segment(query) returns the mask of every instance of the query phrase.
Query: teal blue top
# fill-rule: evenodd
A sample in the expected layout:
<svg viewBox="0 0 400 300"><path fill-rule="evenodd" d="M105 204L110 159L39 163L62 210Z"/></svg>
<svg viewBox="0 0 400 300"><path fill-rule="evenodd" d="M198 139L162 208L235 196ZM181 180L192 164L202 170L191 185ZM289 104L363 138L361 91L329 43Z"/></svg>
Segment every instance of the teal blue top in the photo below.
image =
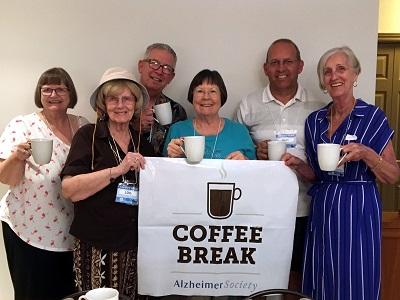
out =
<svg viewBox="0 0 400 300"><path fill-rule="evenodd" d="M205 136L205 149L204 158L209 159L225 159L231 152L240 151L249 159L256 159L255 151L255 147L247 129L245 126L237 122L224 118L224 126L217 138L217 135ZM170 141L174 139L187 136L200 135L193 127L193 119L177 122L171 126L165 141L163 155L167 157L167 147Z"/></svg>

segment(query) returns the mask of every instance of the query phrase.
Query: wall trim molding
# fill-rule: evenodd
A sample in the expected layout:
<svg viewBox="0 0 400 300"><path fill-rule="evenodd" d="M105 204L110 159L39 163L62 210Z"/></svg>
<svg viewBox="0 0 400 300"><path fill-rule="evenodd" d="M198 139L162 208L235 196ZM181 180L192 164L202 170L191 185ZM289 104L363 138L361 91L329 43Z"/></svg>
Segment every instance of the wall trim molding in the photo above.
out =
<svg viewBox="0 0 400 300"><path fill-rule="evenodd" d="M378 43L391 43L395 42L396 43L400 42L400 33L378 33Z"/></svg>

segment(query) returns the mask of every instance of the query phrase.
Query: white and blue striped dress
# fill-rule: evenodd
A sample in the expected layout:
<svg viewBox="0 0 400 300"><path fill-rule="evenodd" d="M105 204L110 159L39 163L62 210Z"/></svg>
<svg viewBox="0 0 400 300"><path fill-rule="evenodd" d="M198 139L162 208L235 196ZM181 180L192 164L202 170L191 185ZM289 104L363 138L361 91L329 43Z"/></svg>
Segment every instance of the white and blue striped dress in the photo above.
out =
<svg viewBox="0 0 400 300"><path fill-rule="evenodd" d="M307 118L305 127L306 149L309 162L315 173L317 178L309 193L312 197L310 216L305 248L305 254L303 272L303 291L317 300L350 299L379 299L381 282L380 276L381 272L380 260L381 250L381 201L373 173L363 161L347 162L344 167L344 176L332 175L327 172L320 170L317 158L317 143L331 143L347 144L346 136L354 134L357 138L356 143L364 144L380 154L393 136L394 131L389 127L388 121L383 111L376 107L358 99L352 112L342 123L336 131L331 140L327 137L329 122L327 115L330 104L318 111L314 112Z"/></svg>

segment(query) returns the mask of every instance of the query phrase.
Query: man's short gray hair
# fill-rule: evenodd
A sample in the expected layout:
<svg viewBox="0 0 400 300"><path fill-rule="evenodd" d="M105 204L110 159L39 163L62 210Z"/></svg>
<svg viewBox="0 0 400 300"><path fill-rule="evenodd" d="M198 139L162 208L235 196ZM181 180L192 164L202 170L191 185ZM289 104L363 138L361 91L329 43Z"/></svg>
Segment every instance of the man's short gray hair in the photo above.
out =
<svg viewBox="0 0 400 300"><path fill-rule="evenodd" d="M150 52L155 49L165 50L168 51L174 58L176 64L177 61L177 56L175 51L174 51L172 47L167 44L163 43L153 43L146 48L145 57L144 57L145 59L149 58Z"/></svg>

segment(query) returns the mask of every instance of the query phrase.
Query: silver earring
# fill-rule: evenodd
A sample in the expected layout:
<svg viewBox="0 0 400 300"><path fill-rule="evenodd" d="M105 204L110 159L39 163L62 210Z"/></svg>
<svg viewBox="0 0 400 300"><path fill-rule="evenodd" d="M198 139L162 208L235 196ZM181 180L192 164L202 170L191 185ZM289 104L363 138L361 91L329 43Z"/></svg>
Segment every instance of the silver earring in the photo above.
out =
<svg viewBox="0 0 400 300"><path fill-rule="evenodd" d="M328 93L327 89L323 89L323 93L326 94Z"/></svg>
<svg viewBox="0 0 400 300"><path fill-rule="evenodd" d="M357 80L353 82L353 87L357 87L358 85L358 84Z"/></svg>

